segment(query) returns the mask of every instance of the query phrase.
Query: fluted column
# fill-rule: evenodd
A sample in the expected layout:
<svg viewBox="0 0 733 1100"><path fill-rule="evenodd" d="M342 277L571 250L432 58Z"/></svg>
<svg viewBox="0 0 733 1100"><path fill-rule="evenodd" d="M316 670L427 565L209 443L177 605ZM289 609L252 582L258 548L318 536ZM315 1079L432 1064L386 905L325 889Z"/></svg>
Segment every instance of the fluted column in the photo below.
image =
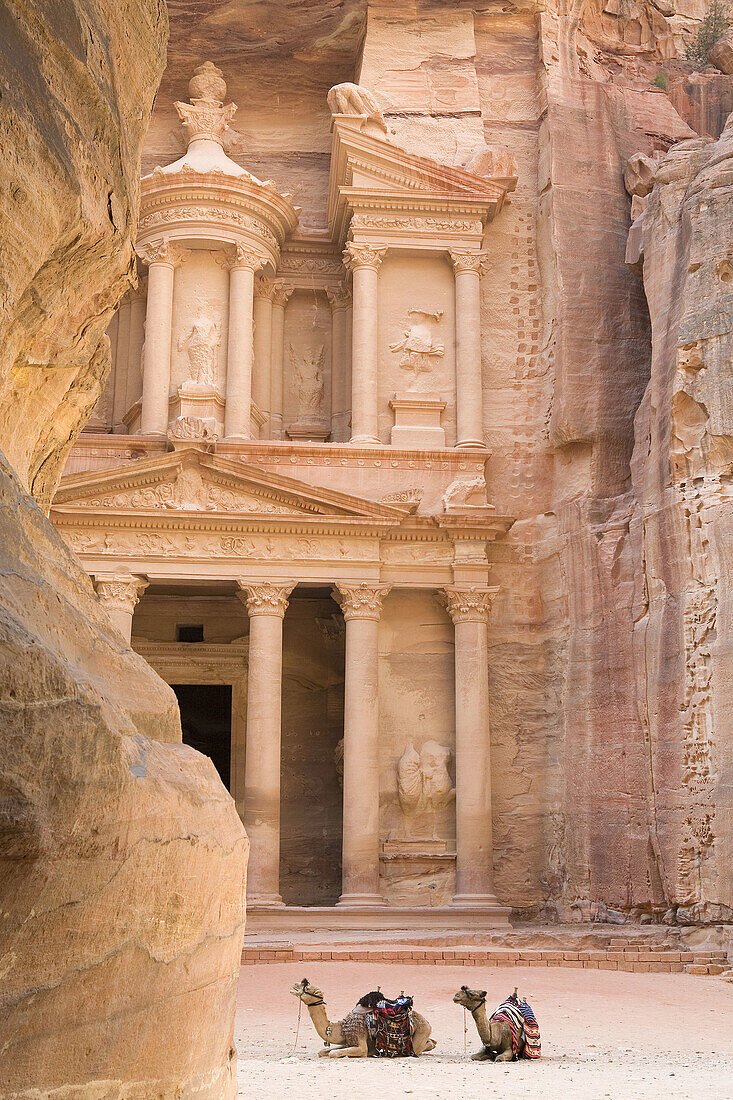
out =
<svg viewBox="0 0 733 1100"><path fill-rule="evenodd" d="M351 417L352 425L351 442L355 444L378 444L380 440L378 434L378 271L387 249L352 243L346 245L345 260L352 272L353 283L351 391Z"/></svg>
<svg viewBox="0 0 733 1100"><path fill-rule="evenodd" d="M283 619L294 584L249 583L240 579L240 597L246 606L250 619L245 769L244 822L250 844L247 884L248 905L272 906L282 904L279 888L280 832L281 711L282 707L282 639Z"/></svg>
<svg viewBox="0 0 733 1100"><path fill-rule="evenodd" d="M342 894L338 904L356 906L385 904L379 890L379 733L378 674L378 627L384 597L390 590L391 585L338 582L333 594L342 607L346 625L345 656L344 744L342 871Z"/></svg>
<svg viewBox="0 0 733 1100"><path fill-rule="evenodd" d="M350 319L351 295L347 287L339 285L326 290L332 310L332 360L331 407L331 438L335 441L344 441L349 438L348 425L350 413L351 381L351 356Z"/></svg>
<svg viewBox="0 0 733 1100"><path fill-rule="evenodd" d="M271 349L270 428L270 438L279 439L284 437L284 395L283 391L284 379L284 336L285 306L294 289L292 285L286 283L282 280L275 280L272 292Z"/></svg>
<svg viewBox="0 0 733 1100"><path fill-rule="evenodd" d="M263 257L237 244L228 252L229 280L229 307L225 425L225 438L229 441L247 440L251 438L251 412L253 353L253 307L254 273L263 265Z"/></svg>
<svg viewBox="0 0 733 1100"><path fill-rule="evenodd" d="M272 340L273 280L265 276L255 280L254 295L254 360L252 386L253 400L265 418L262 430L263 438L269 438L271 367Z"/></svg>
<svg viewBox="0 0 733 1100"><path fill-rule="evenodd" d="M128 644L131 639L133 614L138 601L148 584L147 579L140 575L124 574L96 574L95 579L95 587L100 600L112 623Z"/></svg>
<svg viewBox="0 0 733 1100"><path fill-rule="evenodd" d="M457 857L456 872L456 891L451 904L463 906L496 905L493 887L492 815L489 709L488 702L488 620L491 599L498 589L465 588L452 585L445 587L442 601L454 625L455 638L456 820Z"/></svg>
<svg viewBox="0 0 733 1100"><path fill-rule="evenodd" d="M479 253L451 251L451 258L455 272L456 330L456 364L457 448L484 448L483 423L480 295L480 276L484 257Z"/></svg>
<svg viewBox="0 0 733 1100"><path fill-rule="evenodd" d="M168 428L171 363L172 310L175 268L189 253L173 245L166 238L147 245L138 253L142 261L148 265L148 285L142 394L141 433L165 438Z"/></svg>

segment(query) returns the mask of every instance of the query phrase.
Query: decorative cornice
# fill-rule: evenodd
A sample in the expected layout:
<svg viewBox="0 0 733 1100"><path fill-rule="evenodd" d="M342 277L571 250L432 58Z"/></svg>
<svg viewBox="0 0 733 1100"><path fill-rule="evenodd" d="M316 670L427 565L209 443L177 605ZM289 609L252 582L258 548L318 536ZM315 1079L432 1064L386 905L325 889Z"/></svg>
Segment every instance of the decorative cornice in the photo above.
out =
<svg viewBox="0 0 733 1100"><path fill-rule="evenodd" d="M365 267L378 271L387 250L387 247L375 248L366 244L358 244L354 242L347 242L344 252L344 263L352 270L356 268Z"/></svg>
<svg viewBox="0 0 733 1100"><path fill-rule="evenodd" d="M381 616L383 598L391 591L392 584L384 584L348 583L339 581L332 591L332 595L342 608L345 620L356 619L362 619L378 621Z"/></svg>
<svg viewBox="0 0 733 1100"><path fill-rule="evenodd" d="M140 597L148 585L148 580L139 575L120 574L95 577L95 587L99 598L106 610L125 612L132 615Z"/></svg>
<svg viewBox="0 0 733 1100"><path fill-rule="evenodd" d="M166 236L149 242L143 246L136 249L136 253L141 261L149 267L152 264L165 264L174 268L180 265L190 254L189 250L172 243Z"/></svg>
<svg viewBox="0 0 733 1100"><path fill-rule="evenodd" d="M242 579L237 580L240 590L236 593L245 605L250 617L258 615L268 615L283 618L288 605L288 598L297 582L278 585L267 582L259 583L250 583Z"/></svg>
<svg viewBox="0 0 733 1100"><path fill-rule="evenodd" d="M459 623L470 622L487 623L492 601L499 589L498 587L486 588L473 588L450 585L444 587L437 597L448 613L454 625Z"/></svg>
<svg viewBox="0 0 733 1100"><path fill-rule="evenodd" d="M488 259L487 254L480 252L474 252L451 250L450 253L451 260L456 274L473 273L480 275L484 269Z"/></svg>

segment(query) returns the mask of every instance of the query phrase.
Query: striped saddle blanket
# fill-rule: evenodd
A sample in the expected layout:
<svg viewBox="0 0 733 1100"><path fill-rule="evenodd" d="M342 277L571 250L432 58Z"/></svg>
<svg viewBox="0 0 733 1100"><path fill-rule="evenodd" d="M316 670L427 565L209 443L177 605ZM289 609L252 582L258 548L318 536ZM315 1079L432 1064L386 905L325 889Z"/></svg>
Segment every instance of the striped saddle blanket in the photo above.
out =
<svg viewBox="0 0 733 1100"><path fill-rule="evenodd" d="M385 1057L406 1056L414 1056L412 1040L413 1029L412 1010L412 997L401 997L393 1001L385 998L377 1003L372 1011L368 1013L366 1019L368 1031L374 1043L376 1055Z"/></svg>
<svg viewBox="0 0 733 1100"><path fill-rule="evenodd" d="M533 1011L526 1000L520 1001L512 995L499 1005L491 1019L504 1022L509 1026L512 1037L512 1046L513 1056L515 1060L521 1057L528 1059L539 1059L541 1055L541 1041L539 1027ZM524 1038L524 1048L520 1056L519 1049L522 1037Z"/></svg>

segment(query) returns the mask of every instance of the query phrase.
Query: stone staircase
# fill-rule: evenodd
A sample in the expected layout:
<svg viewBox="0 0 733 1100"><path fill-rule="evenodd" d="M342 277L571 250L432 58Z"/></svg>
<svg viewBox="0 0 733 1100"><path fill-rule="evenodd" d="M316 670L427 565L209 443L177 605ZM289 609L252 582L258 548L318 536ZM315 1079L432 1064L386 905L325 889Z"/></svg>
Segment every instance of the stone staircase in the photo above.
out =
<svg viewBox="0 0 733 1100"><path fill-rule="evenodd" d="M508 945L467 943L405 942L345 943L328 942L299 944L284 942L256 942L245 946L242 958L243 965L300 962L354 962L422 965L501 967L562 967L647 973L687 973L697 975L718 975L731 967L725 951L702 947L687 947L682 943L669 943L646 936L632 937L626 936L597 937L600 943L590 946L572 942L577 936L569 936L568 948L556 944L512 944ZM557 942L557 933L550 937Z"/></svg>

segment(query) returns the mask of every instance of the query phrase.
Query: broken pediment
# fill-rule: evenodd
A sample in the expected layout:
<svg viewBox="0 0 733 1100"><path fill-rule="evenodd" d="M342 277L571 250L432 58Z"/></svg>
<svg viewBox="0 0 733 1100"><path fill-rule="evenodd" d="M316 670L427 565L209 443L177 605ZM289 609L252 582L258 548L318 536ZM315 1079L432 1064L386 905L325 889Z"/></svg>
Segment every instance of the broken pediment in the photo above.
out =
<svg viewBox="0 0 733 1100"><path fill-rule="evenodd" d="M397 522L404 514L401 509L341 493L315 489L306 484L203 453L193 448L121 467L63 478L53 504L54 512L86 511L97 509L127 512L162 512L235 513L242 516L260 515L271 517L336 517Z"/></svg>

